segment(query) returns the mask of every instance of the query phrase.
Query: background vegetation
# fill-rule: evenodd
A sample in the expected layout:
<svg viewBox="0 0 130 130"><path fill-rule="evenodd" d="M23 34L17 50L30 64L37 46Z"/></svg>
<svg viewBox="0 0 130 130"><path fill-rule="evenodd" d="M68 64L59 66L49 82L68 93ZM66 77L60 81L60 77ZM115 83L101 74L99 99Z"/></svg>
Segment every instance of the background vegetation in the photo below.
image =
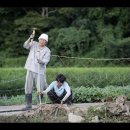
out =
<svg viewBox="0 0 130 130"><path fill-rule="evenodd" d="M90 102L99 101L110 96L114 99L118 95L125 94L129 97L129 92L130 70L129 68L130 58L130 8L128 7L10 7L0 7L0 94L2 98L0 102L4 105L3 101L6 101L6 96L18 95L16 98L12 97L10 101L9 100L4 104L18 103L23 102L24 97L19 95L24 94L24 85L26 72L23 68L29 51L23 48L23 44L28 38L32 32L32 27L36 27L40 29L36 31L35 41L37 41L40 34L43 33L47 33L49 36L49 41L47 45L50 48L52 56L51 55L51 60L48 65L47 74L48 85L53 81L58 73L62 73L66 75L68 82L72 88L74 93L74 102ZM80 58L73 58L78 57ZM86 58L88 59L81 59Z"/></svg>
<svg viewBox="0 0 130 130"><path fill-rule="evenodd" d="M6 64L4 58L27 57L28 51L23 48L23 43L29 36L32 32L31 28L36 27L40 29L36 31L36 36L34 40L38 40L37 39L42 32L49 34L49 39L48 46L51 50L53 55L57 55L61 56L62 55L71 56L101 58L129 58L130 56L130 13L130 8L128 7L68 7L9 7L1 7L0 10L0 53L0 62L1 60L0 67L4 66ZM17 63L22 66L24 63L24 58L20 58L22 60ZM129 60L125 60L123 64L127 65L129 64ZM8 63L10 61L7 59ZM76 61L75 65L78 63Z"/></svg>
<svg viewBox="0 0 130 130"><path fill-rule="evenodd" d="M69 68L48 68L47 71L47 81L49 85L52 81L54 81L57 74L62 73L67 77L67 81L72 89L75 88L79 89L79 88L83 87L88 88L88 87L92 88L95 87L104 88L108 86L114 86L115 89L120 86L123 88L124 87L128 86L130 81L130 76L129 71L130 73L130 68L118 67L91 68L76 68L73 67ZM1 68L0 71L0 95L9 95L7 96L13 95L17 95L24 94L24 86L25 82L26 70L22 68Z"/></svg>

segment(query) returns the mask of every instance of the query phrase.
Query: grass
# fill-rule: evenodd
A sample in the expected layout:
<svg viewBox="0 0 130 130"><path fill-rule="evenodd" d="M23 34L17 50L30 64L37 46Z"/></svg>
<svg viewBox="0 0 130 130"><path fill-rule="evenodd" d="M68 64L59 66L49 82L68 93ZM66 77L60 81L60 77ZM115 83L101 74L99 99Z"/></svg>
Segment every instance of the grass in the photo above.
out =
<svg viewBox="0 0 130 130"><path fill-rule="evenodd" d="M16 96L7 97L5 96L0 98L0 106L6 106L15 105L19 105L24 104L25 100L25 95L18 95ZM35 90L32 95L32 104L35 105L40 103L37 101L37 94ZM42 103L46 103L44 102L48 103L51 101L47 98L49 97L45 97L42 102Z"/></svg>
<svg viewBox="0 0 130 130"><path fill-rule="evenodd" d="M110 97L113 101L120 95L124 95L128 97L128 100L130 100L130 86L120 87L119 85L118 87L112 86L108 86L104 88L95 87L91 88L93 87L86 87L88 88L81 86L83 87L78 88L74 88L72 89L73 95L73 102L76 103L82 103L91 102L89 103L96 102L100 102L104 100L104 101L109 99ZM0 98L0 106L3 106L8 105L6 106L13 105L19 105L24 104L25 96L26 95L18 95L16 96L12 96L9 98L8 98L5 96ZM36 91L33 91L33 96L32 94L33 100L32 98L32 103L35 104L40 103L38 102L37 101L37 95ZM42 102L43 103L49 103L50 101L48 97L46 96Z"/></svg>
<svg viewBox="0 0 130 130"><path fill-rule="evenodd" d="M70 86L74 88L78 88L82 86L89 87L95 87L104 88L107 86L126 86L130 84L130 68L128 67L94 67L86 68L88 67L83 68L75 67L53 68L51 68L47 67L47 73L46 75L47 79L47 83L49 84L53 81L55 80L57 74L62 73L65 75ZM24 86L25 82L26 70L23 68L0 68L0 95L11 95L24 94ZM23 89L19 91L15 91L19 89Z"/></svg>

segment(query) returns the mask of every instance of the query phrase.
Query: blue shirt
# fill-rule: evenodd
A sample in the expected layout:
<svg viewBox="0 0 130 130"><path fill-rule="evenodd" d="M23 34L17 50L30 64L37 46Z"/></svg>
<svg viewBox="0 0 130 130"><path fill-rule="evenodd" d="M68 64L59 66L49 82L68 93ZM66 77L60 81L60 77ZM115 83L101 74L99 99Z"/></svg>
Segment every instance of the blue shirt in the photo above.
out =
<svg viewBox="0 0 130 130"><path fill-rule="evenodd" d="M63 85L58 88L57 85L57 81L53 81L45 91L42 92L47 93L51 90L54 89L54 92L58 95L56 96L61 96L63 93L65 89L66 91L67 92L65 96L62 100L64 101L70 96L71 92L70 93L70 88L67 82L65 82L62 84Z"/></svg>

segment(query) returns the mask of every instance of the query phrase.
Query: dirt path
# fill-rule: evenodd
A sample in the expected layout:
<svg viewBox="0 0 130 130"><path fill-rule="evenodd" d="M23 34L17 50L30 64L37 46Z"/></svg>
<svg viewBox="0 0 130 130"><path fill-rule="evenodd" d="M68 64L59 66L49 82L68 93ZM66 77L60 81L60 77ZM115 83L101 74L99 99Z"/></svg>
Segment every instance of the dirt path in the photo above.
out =
<svg viewBox="0 0 130 130"><path fill-rule="evenodd" d="M23 105L13 105L11 106L0 106L0 115L8 116L10 115L14 115L17 114L15 115L23 113L25 111L16 111L21 109L25 106ZM89 108L87 107L94 106L99 106L105 104L103 103L81 103L77 104L73 104L67 107L72 108L73 108L77 107L83 110L87 110ZM13 112L2 112L5 111L12 111L13 110L17 110ZM33 108L36 108L37 106L38 105L33 105L32 109Z"/></svg>

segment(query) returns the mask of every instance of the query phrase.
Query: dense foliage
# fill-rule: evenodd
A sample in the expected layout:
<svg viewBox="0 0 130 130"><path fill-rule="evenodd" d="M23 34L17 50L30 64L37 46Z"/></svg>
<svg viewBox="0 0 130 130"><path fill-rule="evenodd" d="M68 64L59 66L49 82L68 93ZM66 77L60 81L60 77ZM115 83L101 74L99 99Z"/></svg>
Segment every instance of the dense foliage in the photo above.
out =
<svg viewBox="0 0 130 130"><path fill-rule="evenodd" d="M104 88L94 87L89 87L87 88L82 86L82 87L77 88L73 88L72 90L73 94L73 103L85 103L102 102L111 101L115 101L116 98L121 95L124 95L128 97L128 100L130 100L130 86L123 87L119 86L118 87L112 86L108 86ZM20 95L7 97L8 95L4 96L3 95L0 99L0 105L6 105L23 104L24 100L24 94ZM34 91L33 92L33 104L37 104L38 103L37 100L37 94L36 90ZM51 102L49 98L47 96L43 99L42 103L49 103Z"/></svg>
<svg viewBox="0 0 130 130"><path fill-rule="evenodd" d="M47 71L47 83L49 84L53 81L55 80L57 74L62 73L67 77L67 81L69 84L71 88L76 88L76 90L80 89L83 85L86 88L91 88L95 87L104 88L108 86L114 86L113 89L117 89L120 85L122 88L129 85L130 80L130 76L129 71L130 73L130 68L118 67L113 68L109 67L107 69L107 67L105 68L48 68ZM24 86L25 82L26 70L22 68L1 68L0 71L0 95L6 95L10 96L11 95L15 95L24 94ZM84 91L83 93L81 93L83 91L78 91L82 94L84 95ZM84 89L88 91L91 89ZM34 88L36 88L35 86L34 84ZM88 92L86 96L89 94Z"/></svg>
<svg viewBox="0 0 130 130"><path fill-rule="evenodd" d="M130 57L130 26L130 8L128 7L81 7L47 7L49 8L41 7L0 7L0 36L1 34L0 41L0 60L5 57L13 57L26 56L28 52L22 46L25 40L28 38L32 31L31 28L34 27L40 28L36 32L35 41L38 37L43 31L49 35L49 41L48 45L52 52L52 54L72 56L103 58L126 58Z"/></svg>

